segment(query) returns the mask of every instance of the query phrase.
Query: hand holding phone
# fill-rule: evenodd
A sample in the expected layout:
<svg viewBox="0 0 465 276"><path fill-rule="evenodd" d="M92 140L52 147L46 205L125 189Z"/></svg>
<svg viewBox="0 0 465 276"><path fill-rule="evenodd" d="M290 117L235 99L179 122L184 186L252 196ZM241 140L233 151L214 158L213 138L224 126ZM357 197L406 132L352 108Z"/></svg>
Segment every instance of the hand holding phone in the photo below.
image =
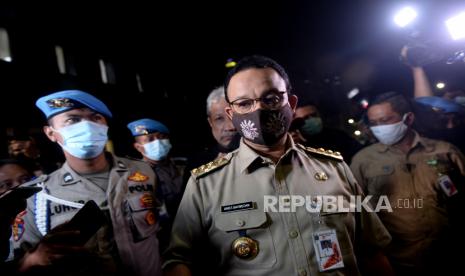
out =
<svg viewBox="0 0 465 276"><path fill-rule="evenodd" d="M106 216L93 200L90 200L78 211L70 221L51 230L50 233L55 235L60 232L67 231L79 231L79 235L72 239L74 240L69 240L63 241L64 243L78 245L84 245L104 224L106 220Z"/></svg>

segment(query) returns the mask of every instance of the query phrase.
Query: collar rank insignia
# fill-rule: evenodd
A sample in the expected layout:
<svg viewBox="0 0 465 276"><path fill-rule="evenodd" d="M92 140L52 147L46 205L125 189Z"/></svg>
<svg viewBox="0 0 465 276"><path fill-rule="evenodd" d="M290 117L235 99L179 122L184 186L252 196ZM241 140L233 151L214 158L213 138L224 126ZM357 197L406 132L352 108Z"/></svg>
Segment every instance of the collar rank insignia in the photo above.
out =
<svg viewBox="0 0 465 276"><path fill-rule="evenodd" d="M63 175L63 181L66 183L70 182L74 180L71 174L69 173L67 173Z"/></svg>
<svg viewBox="0 0 465 276"><path fill-rule="evenodd" d="M147 129L146 126L142 125L138 125L136 126L135 127L135 132L140 135L145 135L149 134Z"/></svg>
<svg viewBox="0 0 465 276"><path fill-rule="evenodd" d="M128 180L136 182L142 182L147 181L149 177L137 171L136 172L129 176L128 179Z"/></svg>
<svg viewBox="0 0 465 276"><path fill-rule="evenodd" d="M57 98L55 99L51 99L47 101L48 106L53 108L57 108L72 107L74 106L74 104L70 99L66 98Z"/></svg>
<svg viewBox="0 0 465 276"><path fill-rule="evenodd" d="M126 167L123 162L119 161L117 163L119 168L124 169L126 169Z"/></svg>

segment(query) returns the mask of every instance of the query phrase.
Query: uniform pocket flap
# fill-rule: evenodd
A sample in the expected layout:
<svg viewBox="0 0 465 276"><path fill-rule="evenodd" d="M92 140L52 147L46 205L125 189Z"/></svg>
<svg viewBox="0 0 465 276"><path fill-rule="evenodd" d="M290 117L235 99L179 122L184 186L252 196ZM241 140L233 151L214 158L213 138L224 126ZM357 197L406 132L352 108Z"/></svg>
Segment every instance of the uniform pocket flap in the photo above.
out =
<svg viewBox="0 0 465 276"><path fill-rule="evenodd" d="M258 228L262 226L266 223L267 219L265 212L262 210L254 209L256 210L251 210L235 212L231 213L220 213L216 220L216 227L226 232L237 231L237 230Z"/></svg>
<svg viewBox="0 0 465 276"><path fill-rule="evenodd" d="M135 195L131 196L128 200L128 202L132 212L134 212L143 211L149 209L153 209L155 205L155 201L154 196L150 193L141 193L143 194Z"/></svg>
<svg viewBox="0 0 465 276"><path fill-rule="evenodd" d="M389 164L385 164L383 165L376 165L370 166L370 169L366 170L365 174L367 178L379 177L380 176L385 176L393 174L393 173L395 169L394 165Z"/></svg>

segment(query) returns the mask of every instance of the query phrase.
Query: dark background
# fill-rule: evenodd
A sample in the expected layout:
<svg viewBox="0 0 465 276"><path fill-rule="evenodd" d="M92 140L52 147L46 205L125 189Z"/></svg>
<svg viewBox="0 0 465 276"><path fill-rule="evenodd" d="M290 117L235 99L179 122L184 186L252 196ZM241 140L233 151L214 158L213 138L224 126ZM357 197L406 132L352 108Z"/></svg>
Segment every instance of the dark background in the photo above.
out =
<svg viewBox="0 0 465 276"><path fill-rule="evenodd" d="M63 89L78 88L92 93L107 103L114 115L110 134L115 143L116 153L120 155L135 154L131 149L132 140L125 126L130 121L144 117L150 117L163 122L171 129L175 155L184 155L212 141L205 113L205 100L210 90L222 84L226 72L225 63L230 58L237 60L246 55L260 54L272 57L288 70L296 93L301 99L316 98L332 124L339 125L350 117L358 118L362 111L355 102L347 100L346 93L357 86L362 93L356 100L393 89L412 96L411 75L408 68L398 61L399 50L408 40L406 31L396 27L392 21L393 14L407 2L402 1L348 0L325 0L321 1L216 1L210 4L199 1L162 1L88 4L73 2L8 6L0 3L0 27L8 30L13 62L0 61L1 129L4 134L7 128L32 128L31 132L39 133L44 122L43 117L34 104L38 97ZM464 1L438 1L409 1L420 11L416 26L430 39L450 50L463 45L451 43L443 23L445 19L465 9ZM426 67L432 82L439 80L464 87L464 64L446 65L442 62ZM100 75L98 59L106 61L115 75L110 84L103 84ZM63 48L68 74L59 74L54 48L57 44ZM135 74L140 75L143 91L138 90Z"/></svg>

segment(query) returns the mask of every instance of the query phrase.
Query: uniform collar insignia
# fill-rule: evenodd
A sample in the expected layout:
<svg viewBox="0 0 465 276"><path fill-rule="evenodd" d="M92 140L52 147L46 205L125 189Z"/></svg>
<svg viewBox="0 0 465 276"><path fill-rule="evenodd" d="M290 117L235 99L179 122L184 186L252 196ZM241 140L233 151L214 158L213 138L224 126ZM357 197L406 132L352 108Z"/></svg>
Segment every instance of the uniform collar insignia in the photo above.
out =
<svg viewBox="0 0 465 276"><path fill-rule="evenodd" d="M71 173L68 172L64 174L63 177L63 181L66 183L68 183L74 180L73 175L72 177Z"/></svg>
<svg viewBox="0 0 465 276"><path fill-rule="evenodd" d="M117 163L118 167L122 169L126 169L127 168L125 164L123 162L119 161Z"/></svg>

